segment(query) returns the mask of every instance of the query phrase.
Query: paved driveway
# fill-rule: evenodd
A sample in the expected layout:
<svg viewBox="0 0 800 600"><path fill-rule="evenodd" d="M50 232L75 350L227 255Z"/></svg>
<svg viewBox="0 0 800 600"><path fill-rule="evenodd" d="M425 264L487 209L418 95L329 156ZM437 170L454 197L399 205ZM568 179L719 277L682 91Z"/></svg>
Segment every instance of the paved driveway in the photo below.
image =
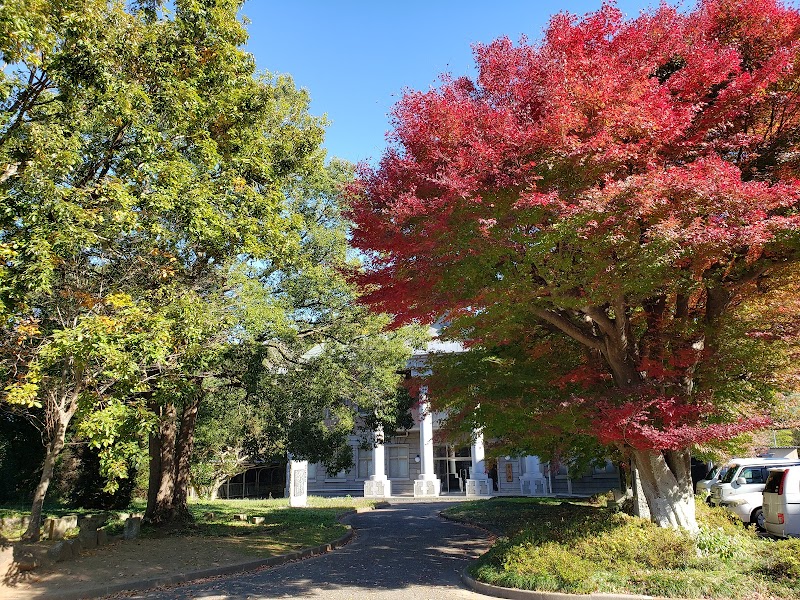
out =
<svg viewBox="0 0 800 600"><path fill-rule="evenodd" d="M459 573L467 563L489 547L485 534L476 529L444 520L436 515L450 503L406 503L349 517L348 522L356 529L356 536L348 545L325 555L272 568L165 589L131 594L131 598L155 600L192 598L206 600L254 600L262 598L289 598L306 597L339 600L358 598L377 600L407 599L412 600L483 599L487 597L465 590L460 582Z"/></svg>

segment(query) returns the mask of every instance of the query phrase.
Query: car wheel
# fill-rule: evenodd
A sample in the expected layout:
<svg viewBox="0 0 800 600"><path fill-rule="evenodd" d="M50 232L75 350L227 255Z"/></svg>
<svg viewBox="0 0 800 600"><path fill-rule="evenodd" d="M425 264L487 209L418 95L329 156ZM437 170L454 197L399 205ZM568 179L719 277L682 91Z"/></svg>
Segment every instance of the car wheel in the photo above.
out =
<svg viewBox="0 0 800 600"><path fill-rule="evenodd" d="M754 523L756 527L759 531L765 531L765 517L762 508L758 508L754 510L751 516L751 523Z"/></svg>

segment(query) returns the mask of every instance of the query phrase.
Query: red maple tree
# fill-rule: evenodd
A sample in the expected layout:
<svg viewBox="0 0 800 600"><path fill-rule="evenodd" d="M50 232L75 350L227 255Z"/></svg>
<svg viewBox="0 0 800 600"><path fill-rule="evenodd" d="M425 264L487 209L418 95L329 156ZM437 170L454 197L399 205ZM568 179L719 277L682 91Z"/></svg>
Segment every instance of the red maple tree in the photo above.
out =
<svg viewBox="0 0 800 600"><path fill-rule="evenodd" d="M584 429L626 453L636 464L654 522L696 528L689 464L692 444L728 437L765 423L762 412L770 387L751 386L749 401L731 387L746 362L723 337L736 332L737 309L764 292L776 267L786 270L798 261L800 134L800 12L773 0L704 0L690 13L665 5L627 21L612 2L580 19L563 12L553 17L539 44L502 39L473 48L479 72L477 79L445 77L439 89L407 92L395 109L391 144L376 169L363 166L352 192L353 243L367 256L363 278L369 303L406 321L431 322L447 314L449 336L468 338L474 347L524 346L552 367L552 378L573 387L568 400L550 406L582 407ZM555 336L580 349L582 358L566 369L562 342L543 352L542 341ZM528 402L541 404L528 389Z"/></svg>

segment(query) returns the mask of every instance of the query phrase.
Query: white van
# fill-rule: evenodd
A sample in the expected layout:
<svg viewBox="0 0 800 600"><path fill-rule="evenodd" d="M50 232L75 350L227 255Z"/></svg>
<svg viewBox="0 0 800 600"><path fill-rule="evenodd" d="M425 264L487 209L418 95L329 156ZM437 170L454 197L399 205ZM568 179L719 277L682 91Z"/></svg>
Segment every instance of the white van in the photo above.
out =
<svg viewBox="0 0 800 600"><path fill-rule="evenodd" d="M770 534L781 537L800 536L800 466L791 466L793 467L776 468L771 469L764 488L763 499L764 527Z"/></svg>
<svg viewBox="0 0 800 600"><path fill-rule="evenodd" d="M717 466L711 468L702 480L698 481L696 485L695 492L696 494L701 496L707 503L710 502L711 488L716 483L723 477L727 471L727 465Z"/></svg>
<svg viewBox="0 0 800 600"><path fill-rule="evenodd" d="M731 512L737 516L746 524L754 523L763 530L764 525L764 518L762 508L762 499L765 482L771 468L800 465L800 460L781 458L737 458L732 460L726 465L728 469L725 475L712 488L710 501L712 505L725 507Z"/></svg>

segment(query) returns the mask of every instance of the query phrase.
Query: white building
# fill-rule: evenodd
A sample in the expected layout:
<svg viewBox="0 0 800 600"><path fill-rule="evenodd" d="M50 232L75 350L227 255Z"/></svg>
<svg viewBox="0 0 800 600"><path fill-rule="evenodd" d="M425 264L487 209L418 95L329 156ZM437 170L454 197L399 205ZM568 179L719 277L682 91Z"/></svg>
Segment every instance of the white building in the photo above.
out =
<svg viewBox="0 0 800 600"><path fill-rule="evenodd" d="M414 427L395 436L384 440L382 432L375 432L375 439L384 441L367 450L360 448L356 436L352 438L353 468L330 476L321 465L310 464L307 468L307 490L310 495L346 495L374 497L426 497L444 495L486 496L490 495L561 496L588 496L621 487L619 471L611 462L601 469L595 469L578 479L569 479L565 468L553 472L535 456L517 457L506 456L487 461L484 455L483 440L479 432L475 433L470 446L457 447L440 440L437 434L444 414L431 412L423 389L418 407L412 409ZM425 350L415 353L409 364L412 377L426 373L428 353L464 352L462 345L433 340Z"/></svg>

